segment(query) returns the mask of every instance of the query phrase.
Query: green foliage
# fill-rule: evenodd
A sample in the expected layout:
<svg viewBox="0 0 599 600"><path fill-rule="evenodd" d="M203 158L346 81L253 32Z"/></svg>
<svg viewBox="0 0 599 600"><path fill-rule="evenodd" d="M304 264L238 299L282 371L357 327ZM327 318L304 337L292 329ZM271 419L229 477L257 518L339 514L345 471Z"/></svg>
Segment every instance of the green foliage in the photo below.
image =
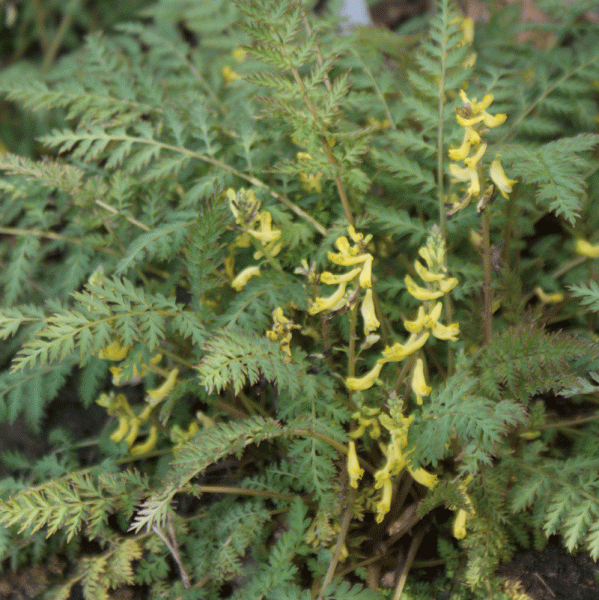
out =
<svg viewBox="0 0 599 600"><path fill-rule="evenodd" d="M82 4L20 3L19 25L0 41L13 63L1 72L0 185L0 423L16 430L0 447L0 553L14 568L62 556L70 563L47 596L66 599L77 584L86 600L104 599L122 585L147 586L151 598L377 599L389 596L376 576L433 528L446 574L433 584L395 573L393 597L429 598L450 591L457 598L504 597L494 571L520 547L540 547L556 533L566 547L599 557L599 465L596 405L599 365L597 344L599 184L597 173L597 31L584 21L585 2L543 3L555 18L552 44L516 42L523 27L515 7L491 11L489 22L471 26L451 0L437 0L434 11L394 32L339 35L334 14L315 15L305 1L265 0L198 2L158 0L116 10L114 21L95 22Z"/></svg>

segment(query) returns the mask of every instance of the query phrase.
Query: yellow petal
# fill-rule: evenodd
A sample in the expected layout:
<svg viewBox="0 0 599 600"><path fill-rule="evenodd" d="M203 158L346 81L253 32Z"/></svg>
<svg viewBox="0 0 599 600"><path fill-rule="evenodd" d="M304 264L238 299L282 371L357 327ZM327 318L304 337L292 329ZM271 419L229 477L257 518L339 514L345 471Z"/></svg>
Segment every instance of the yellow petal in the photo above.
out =
<svg viewBox="0 0 599 600"><path fill-rule="evenodd" d="M428 283L441 280L446 276L441 273L433 273L427 269L417 260L416 260L414 264L415 269L418 275L423 281Z"/></svg>
<svg viewBox="0 0 599 600"><path fill-rule="evenodd" d="M361 267L357 267L344 274L334 274L326 271L321 274L321 281L328 285L337 285L343 282L348 282L355 278L361 271Z"/></svg>
<svg viewBox="0 0 599 600"><path fill-rule="evenodd" d="M441 297L446 292L440 291L435 291L424 288L417 285L409 275L406 275L405 282L407 287L407 291L414 297L419 300L424 301L433 300Z"/></svg>
<svg viewBox="0 0 599 600"><path fill-rule="evenodd" d="M127 355L129 351L129 346L122 346L117 340L108 346L100 350L98 354L98 358L114 361L119 361L124 359Z"/></svg>
<svg viewBox="0 0 599 600"><path fill-rule="evenodd" d="M166 397L170 392L174 388L179 371L177 368L173 368L163 383L158 387L147 391L148 401L151 406L154 406Z"/></svg>
<svg viewBox="0 0 599 600"><path fill-rule="evenodd" d="M418 405L422 405L422 396L427 396L432 392L432 388L426 384L424 373L424 367L423 360L419 358L416 362L412 378L412 384L411 382L412 389L417 396Z"/></svg>
<svg viewBox="0 0 599 600"><path fill-rule="evenodd" d="M458 284L458 280L455 278L451 277L451 278L444 279L443 281L439 282L439 287L443 294L446 293L450 291Z"/></svg>
<svg viewBox="0 0 599 600"><path fill-rule="evenodd" d="M131 456L137 456L145 454L154 448L156 444L158 436L157 434L158 430L156 425L152 425L150 429L149 435L145 441L132 447L130 451Z"/></svg>
<svg viewBox="0 0 599 600"><path fill-rule="evenodd" d="M380 524L383 520L385 515L389 512L391 503L393 487L391 480L386 480L383 485L383 489L382 496L376 506L377 511L376 522Z"/></svg>
<svg viewBox="0 0 599 600"><path fill-rule="evenodd" d="M430 489L434 488L437 483L437 475L430 473L424 469L420 468L413 470L408 466L408 470L416 482Z"/></svg>
<svg viewBox="0 0 599 600"><path fill-rule="evenodd" d="M248 267L240 272L231 283L231 287L237 291L241 291L247 283L249 279L255 276L260 276L260 266L252 266Z"/></svg>
<svg viewBox="0 0 599 600"><path fill-rule="evenodd" d="M468 156L472 144L478 144L480 141L480 135L472 127L466 127L462 144L459 148L453 148L448 151L450 159L456 161L464 160Z"/></svg>
<svg viewBox="0 0 599 600"><path fill-rule="evenodd" d="M486 127L493 128L498 126L504 123L507 118L506 114L499 113L499 114L493 116L487 113L484 113L484 117L483 121Z"/></svg>
<svg viewBox="0 0 599 600"><path fill-rule="evenodd" d="M367 253L367 257L363 264L362 269L360 273L359 280L360 287L364 289L372 287L372 268L373 256Z"/></svg>
<svg viewBox="0 0 599 600"><path fill-rule="evenodd" d="M421 348L426 342L431 333L427 332L419 336L412 334L406 344L395 343L393 346L387 347L383 350L383 359L386 363L392 361L397 362L401 361Z"/></svg>
<svg viewBox="0 0 599 600"><path fill-rule="evenodd" d="M420 306L418 309L417 318L412 321L404 320L403 324L407 331L414 334L419 333L423 328L425 324L426 314L424 307Z"/></svg>
<svg viewBox="0 0 599 600"><path fill-rule="evenodd" d="M457 341L459 333L459 323L453 323L447 326L437 322L432 329L433 336L441 340Z"/></svg>
<svg viewBox="0 0 599 600"><path fill-rule="evenodd" d="M350 479L350 483L351 487L356 488L358 487L358 483L364 473L364 469L360 468L358 459L355 447L355 442L351 441L349 444L349 449L347 461L347 466L348 472Z"/></svg>
<svg viewBox="0 0 599 600"><path fill-rule="evenodd" d="M316 297L309 309L309 314L314 315L326 310L337 310L339 304L343 299L346 287L346 282L341 282L335 292L330 297Z"/></svg>
<svg viewBox="0 0 599 600"><path fill-rule="evenodd" d="M586 256L590 258L599 258L599 244L593 245L585 240L581 239L577 239L575 245L575 251L579 254Z"/></svg>
<svg viewBox="0 0 599 600"><path fill-rule="evenodd" d="M549 304L558 303L564 301L564 294L557 292L552 293L548 294L538 285L534 290L539 299L542 303Z"/></svg>
<svg viewBox="0 0 599 600"><path fill-rule="evenodd" d="M470 157L464 159L464 163L465 163L467 167L475 167L482 159L486 151L487 147L487 143L481 143L478 147L475 153Z"/></svg>
<svg viewBox="0 0 599 600"><path fill-rule="evenodd" d="M373 299L373 292L372 288L366 289L366 292L361 307L361 312L364 322L364 335L368 336L373 331L377 329L380 325L375 313L375 309Z"/></svg>
<svg viewBox="0 0 599 600"><path fill-rule="evenodd" d="M368 389L373 386L375 381L378 377L384 363L378 360L374 367L367 374L360 378L352 377L348 377L345 382L348 389L362 391Z"/></svg>
<svg viewBox="0 0 599 600"><path fill-rule="evenodd" d="M493 181L503 197L507 199L512 190L512 186L518 181L509 179L508 179L498 158L496 158L491 164L489 173Z"/></svg>
<svg viewBox="0 0 599 600"><path fill-rule="evenodd" d="M453 534L456 539L461 539L465 538L466 534L466 524L468 513L463 509L459 509L454 520L453 527Z"/></svg>

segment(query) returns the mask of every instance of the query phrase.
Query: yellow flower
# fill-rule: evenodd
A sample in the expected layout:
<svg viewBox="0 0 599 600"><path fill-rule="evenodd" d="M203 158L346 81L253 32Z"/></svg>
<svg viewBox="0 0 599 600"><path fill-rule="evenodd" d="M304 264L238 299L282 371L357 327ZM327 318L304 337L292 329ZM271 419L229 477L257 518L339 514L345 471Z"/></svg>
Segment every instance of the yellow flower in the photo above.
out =
<svg viewBox="0 0 599 600"><path fill-rule="evenodd" d="M464 167L451 163L449 166L450 173L455 182L470 182L466 190L468 195L473 196L477 196L480 192L480 184L477 166Z"/></svg>
<svg viewBox="0 0 599 600"><path fill-rule="evenodd" d="M453 289L458 283L458 282L457 278L451 277L439 282L439 287L443 294L447 293Z"/></svg>
<svg viewBox="0 0 599 600"><path fill-rule="evenodd" d="M562 302L564 299L564 293L556 292L548 294L538 285L534 290L539 299L543 303L548 304L552 304Z"/></svg>
<svg viewBox="0 0 599 600"><path fill-rule="evenodd" d="M435 291L431 290L418 286L410 276L406 274L405 281L407 287L407 291L414 297L419 300L424 301L433 300L441 297L445 293L442 291Z"/></svg>
<svg viewBox="0 0 599 600"><path fill-rule="evenodd" d="M424 267L420 261L416 260L414 264L415 269L420 278L425 282L428 283L439 281L445 278L445 274L441 273L434 273Z"/></svg>
<svg viewBox="0 0 599 600"><path fill-rule="evenodd" d="M356 488L358 487L358 483L364 473L364 469L360 468L354 441L350 441L349 444L349 449L347 461L347 466L348 472L350 479L350 483L351 487Z"/></svg>
<svg viewBox="0 0 599 600"><path fill-rule="evenodd" d="M412 389L416 395L418 404L422 406L423 400L423 396L427 396L432 392L432 388L426 384L424 373L424 364L422 359L418 357L414 370L412 380Z"/></svg>
<svg viewBox="0 0 599 600"><path fill-rule="evenodd" d="M599 258L599 244L592 245L585 240L581 239L577 239L575 245L575 251L579 254L586 256L590 258Z"/></svg>
<svg viewBox="0 0 599 600"><path fill-rule="evenodd" d="M367 374L360 378L354 377L348 377L345 382L348 389L362 391L368 389L373 386L375 381L378 377L384 363L380 359L371 370Z"/></svg>
<svg viewBox="0 0 599 600"><path fill-rule="evenodd" d="M260 276L260 266L250 266L241 271L234 279L231 283L231 287L237 291L241 291L247 283L249 279L255 276Z"/></svg>
<svg viewBox="0 0 599 600"><path fill-rule="evenodd" d="M516 180L508 179L498 158L496 158L491 164L489 173L493 181L503 197L507 199L512 190L512 186L518 181Z"/></svg>
<svg viewBox="0 0 599 600"><path fill-rule="evenodd" d="M321 281L328 285L337 285L343 282L349 282L358 275L361 271L361 267L357 267L344 274L337 275L326 271L321 274Z"/></svg>
<svg viewBox="0 0 599 600"><path fill-rule="evenodd" d="M437 322L434 325L432 329L432 333L435 338L442 340L457 341L459 333L459 323L453 323L447 326Z"/></svg>
<svg viewBox="0 0 599 600"><path fill-rule="evenodd" d="M145 454L154 448L157 442L158 434L157 425L151 425L149 435L145 441L132 447L130 451L130 456L139 456Z"/></svg>
<svg viewBox="0 0 599 600"><path fill-rule="evenodd" d="M397 362L401 361L421 348L427 341L431 333L427 332L419 336L412 334L408 339L407 344L395 343L393 346L387 347L383 350L383 359L378 359L387 362L392 361Z"/></svg>
<svg viewBox="0 0 599 600"><path fill-rule="evenodd" d="M247 54L245 50L243 48L239 47L232 52L232 54L233 58L239 63L243 62L246 58Z"/></svg>
<svg viewBox="0 0 599 600"><path fill-rule="evenodd" d="M120 361L124 359L127 355L129 351L129 346L122 346L117 340L112 343L99 351L98 356L99 358L114 361Z"/></svg>
<svg viewBox="0 0 599 600"><path fill-rule="evenodd" d="M361 272L360 271L359 282L360 286L364 289L372 287L372 270L373 256L370 254L366 254L366 258L364 261Z"/></svg>
<svg viewBox="0 0 599 600"><path fill-rule="evenodd" d="M459 509L454 520L453 527L453 534L456 539L461 539L465 538L466 534L466 523L468 516L468 512L463 509Z"/></svg>
<svg viewBox="0 0 599 600"><path fill-rule="evenodd" d="M388 478L383 484L383 491L382 496L378 503L376 507L377 511L376 522L380 524L383 520L385 515L389 512L391 503L393 489L392 482Z"/></svg>
<svg viewBox="0 0 599 600"><path fill-rule="evenodd" d="M231 67L227 65L221 69L221 74L227 85L231 83L231 82L240 78L239 74L234 71Z"/></svg>
<svg viewBox="0 0 599 600"><path fill-rule="evenodd" d="M490 106L493 101L493 95L489 94L485 95L482 101L478 102L476 98L469 100L464 91L460 89L460 94L463 104L463 108L457 112L456 119L461 126L468 127L483 122L486 127L493 128L502 124L508 117L504 114L500 114L493 116L487 113L486 109Z"/></svg>
<svg viewBox="0 0 599 600"><path fill-rule="evenodd" d="M110 435L110 439L116 443L121 442L129 429L129 417L126 415L120 415L118 418L118 426L116 430Z"/></svg>
<svg viewBox="0 0 599 600"><path fill-rule="evenodd" d="M177 368L173 368L163 383L158 387L147 391L148 400L150 406L154 406L164 399L172 390L174 388L179 371Z"/></svg>
<svg viewBox="0 0 599 600"><path fill-rule="evenodd" d="M136 440L141 422L139 418L135 417L130 420L130 428L125 440L129 449Z"/></svg>
<svg viewBox="0 0 599 600"><path fill-rule="evenodd" d="M455 161L464 160L468 155L470 151L471 145L479 143L481 138L479 134L471 127L466 127L462 144L459 148L451 148L448 153L450 158Z"/></svg>
<svg viewBox="0 0 599 600"><path fill-rule="evenodd" d="M408 470L416 482L430 489L434 488L437 483L437 475L430 473L424 469L420 468L413 470L408 466Z"/></svg>
<svg viewBox="0 0 599 600"><path fill-rule="evenodd" d="M225 194L229 200L230 208L235 218L236 223L243 227L250 225L256 220L261 204L255 195L252 189L247 191L243 188L237 191L230 187Z"/></svg>
<svg viewBox="0 0 599 600"><path fill-rule="evenodd" d="M364 322L364 335L368 336L373 331L377 329L380 325L375 313L375 309L373 299L373 292L371 288L366 290L361 307L361 312Z"/></svg>
<svg viewBox="0 0 599 600"><path fill-rule="evenodd" d="M316 297L309 309L309 314L314 315L326 310L337 310L343 305L346 286L346 282L341 282L335 292L330 297Z"/></svg>
<svg viewBox="0 0 599 600"><path fill-rule="evenodd" d="M463 45L472 45L474 38L474 20L470 17L465 17L461 20L460 27L462 30L462 39L461 41Z"/></svg>
<svg viewBox="0 0 599 600"><path fill-rule="evenodd" d="M272 217L269 211L263 211L258 214L259 226L259 230L249 229L248 233L265 244L276 241L281 236L281 231L277 229L272 229Z"/></svg>
<svg viewBox="0 0 599 600"><path fill-rule="evenodd" d="M307 174L303 172L299 174L300 181L302 185L302 189L306 192L313 190L318 193L322 193L322 185L320 180L323 176L323 172L319 171L317 173L313 173Z"/></svg>

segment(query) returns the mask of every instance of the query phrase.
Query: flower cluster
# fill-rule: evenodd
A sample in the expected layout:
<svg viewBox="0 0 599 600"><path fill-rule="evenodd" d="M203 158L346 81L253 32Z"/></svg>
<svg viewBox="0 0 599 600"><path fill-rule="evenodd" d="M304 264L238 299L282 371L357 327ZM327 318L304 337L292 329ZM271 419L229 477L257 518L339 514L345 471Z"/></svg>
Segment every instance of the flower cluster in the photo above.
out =
<svg viewBox="0 0 599 600"><path fill-rule="evenodd" d="M251 277L260 276L260 268L257 264L246 268L234 277L234 268L235 248L249 248L252 244L257 248L253 256L256 261L262 258L273 258L281 251L281 244L277 242L281 234L280 230L273 228L272 223L272 215L267 211L260 211L261 202L255 197L253 190L247 191L243 188L237 191L230 188L226 193L236 224L241 230L230 248L230 253L226 262L227 273L232 280L230 285L239 292L247 283Z"/></svg>
<svg viewBox="0 0 599 600"><path fill-rule="evenodd" d="M291 320L284 316L282 307L278 307L272 312L273 322L273 328L265 333L270 340L278 342L285 354L285 358L286 362L291 362L292 356L290 346L292 335L292 329L297 329L301 327L294 324Z"/></svg>
<svg viewBox="0 0 599 600"><path fill-rule="evenodd" d="M131 408L124 394L118 394L115 398L114 393L101 395L97 403L107 409L108 414L118 416L118 427L110 436L115 443L125 440L132 456L142 455L149 451L156 445L158 430L155 424L150 423L150 417L152 410L170 394L176 383L179 372L178 368L173 368L160 386L146 391L146 407L137 415ZM99 358L117 362L126 359L130 349L116 341L98 352ZM123 368L115 365L110 367L113 377L113 385L121 385L135 380L123 378ZM145 423L151 424L146 441L133 446L138 436L140 426ZM133 370L133 378L143 377L150 373L150 366L142 363L141 369L134 365ZM156 365L162 358L162 354L157 354L150 359L151 365Z"/></svg>
<svg viewBox="0 0 599 600"><path fill-rule="evenodd" d="M412 321L404 320L404 326L410 334L405 343L398 342L391 346L387 346L373 368L361 377L350 377L346 379L346 386L352 390L366 390L373 386L379 375L384 364L388 362L399 362L421 349L431 335L438 339L455 341L459 333L459 324L444 325L439 321L442 311L442 303L438 300L457 285L457 279L447 276L447 270L444 265L445 243L436 229L429 238L427 245L419 250L419 255L425 261L426 266L416 259L413 268L426 285L420 287L408 274L405 279L408 292L423 303L419 308L416 319ZM412 386L416 394L418 402L422 403L422 396L428 395L430 390L424 379L424 365L422 359L416 361L412 382Z"/></svg>
<svg viewBox="0 0 599 600"><path fill-rule="evenodd" d="M336 275L327 271L323 272L320 277L320 281L328 285L336 285L337 289L333 294L327 297L316 297L309 308L309 313L314 315L324 311L336 312L353 307L359 296L360 289L366 290L361 305L361 313L364 323L364 335L370 338L370 342L374 344L374 335L378 341L378 337L374 332L380 325L375 312L372 287L372 268L373 256L369 253L364 251L364 247L371 241L372 235L365 236L350 226L348 232L353 244L345 236L341 236L336 240L335 244L339 252L328 252L328 259L335 264L352 268L344 274ZM349 291L347 288L349 283L353 286Z"/></svg>
<svg viewBox="0 0 599 600"><path fill-rule="evenodd" d="M448 217L466 207L472 199L480 198L477 209L478 213L482 211L492 195L493 187L487 188L481 197L481 178L484 182L481 166L488 144L481 138L487 130L501 125L508 117L504 114L491 115L487 111L493 100L493 94L487 94L480 102L474 97L471 101L462 89L459 94L463 103L461 107L456 109L456 117L458 124L464 128L463 142L460 146L449 150L449 158L455 162L450 164L450 173L454 181L467 184L462 197L458 199L457 195L453 195L450 202L451 206L448 212ZM516 181L507 178L497 155L490 165L489 174L491 179L504 198L508 197Z"/></svg>

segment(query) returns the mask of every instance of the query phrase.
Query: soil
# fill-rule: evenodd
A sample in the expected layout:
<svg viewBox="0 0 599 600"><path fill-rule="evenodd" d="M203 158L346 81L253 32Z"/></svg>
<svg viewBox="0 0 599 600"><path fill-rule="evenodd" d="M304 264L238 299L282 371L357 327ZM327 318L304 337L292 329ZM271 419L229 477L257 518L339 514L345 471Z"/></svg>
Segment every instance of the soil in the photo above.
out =
<svg viewBox="0 0 599 600"><path fill-rule="evenodd" d="M525 593L533 600L599 600L599 563L593 561L589 555L585 553L571 555L554 539L544 550L537 552L530 552L517 555L508 563L501 567L498 574L512 581L520 581L520 590Z"/></svg>

